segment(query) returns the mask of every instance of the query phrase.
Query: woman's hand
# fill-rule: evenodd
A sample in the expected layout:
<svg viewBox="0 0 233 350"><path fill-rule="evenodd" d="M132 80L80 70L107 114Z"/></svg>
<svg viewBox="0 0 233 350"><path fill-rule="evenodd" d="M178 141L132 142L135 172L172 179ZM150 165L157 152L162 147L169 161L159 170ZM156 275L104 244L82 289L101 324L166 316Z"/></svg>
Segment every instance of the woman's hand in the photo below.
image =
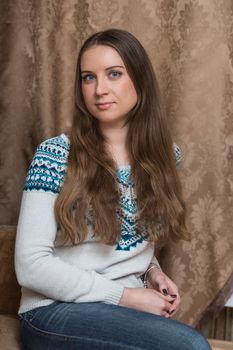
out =
<svg viewBox="0 0 233 350"><path fill-rule="evenodd" d="M146 277L147 283L147 287L150 289L156 290L166 296L168 295L172 297L170 312L173 315L176 311L180 303L180 297L177 286L176 285L169 277L158 268L156 266L149 271L148 272Z"/></svg>
<svg viewBox="0 0 233 350"><path fill-rule="evenodd" d="M164 316L168 318L171 317L171 310L173 306L172 302L175 300L169 295L165 295L155 290L150 289L138 288L125 288L119 304L121 306L127 307L147 312L158 315Z"/></svg>

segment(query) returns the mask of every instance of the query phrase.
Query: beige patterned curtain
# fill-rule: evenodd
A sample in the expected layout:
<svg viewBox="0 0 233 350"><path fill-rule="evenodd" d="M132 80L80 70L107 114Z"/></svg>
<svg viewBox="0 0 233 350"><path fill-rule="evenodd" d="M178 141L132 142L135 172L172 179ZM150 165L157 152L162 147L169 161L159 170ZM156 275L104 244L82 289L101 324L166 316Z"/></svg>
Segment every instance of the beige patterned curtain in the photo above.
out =
<svg viewBox="0 0 233 350"><path fill-rule="evenodd" d="M216 305L221 306L233 290L233 104L233 0L125 0L0 0L0 34L1 40L0 63L1 80L0 85L1 102L0 133L0 224L16 225L24 179L36 145L44 139L56 135L69 128L72 112L75 65L78 49L85 38L94 31L112 27L122 28L130 31L138 37L148 51L158 76L174 139L182 148L184 156L180 170L188 211L188 225L193 237L191 242L167 246L162 253L162 266L181 288L183 302L177 318L194 325L206 314L207 310L216 310Z"/></svg>

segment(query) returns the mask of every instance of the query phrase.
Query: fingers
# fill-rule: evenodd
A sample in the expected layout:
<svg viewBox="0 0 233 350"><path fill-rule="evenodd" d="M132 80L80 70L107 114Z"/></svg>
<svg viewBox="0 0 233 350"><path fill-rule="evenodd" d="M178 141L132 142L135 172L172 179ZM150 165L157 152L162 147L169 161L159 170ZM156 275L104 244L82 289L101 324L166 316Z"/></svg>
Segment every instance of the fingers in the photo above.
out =
<svg viewBox="0 0 233 350"><path fill-rule="evenodd" d="M166 305L163 309L162 307L159 313L160 315L166 317L166 318L170 318L171 316L169 309L170 309L169 303L168 305Z"/></svg>
<svg viewBox="0 0 233 350"><path fill-rule="evenodd" d="M172 317L177 307L179 300L175 304L174 297L168 295L166 296L158 291L152 289L136 288L124 288L122 296L120 300L119 305L136 309L143 311L148 312L168 318Z"/></svg>
<svg viewBox="0 0 233 350"><path fill-rule="evenodd" d="M180 303L180 297L177 286L169 279L167 279L169 287L168 288L168 295L173 299L169 301L172 305L170 309L170 315L174 315L177 310ZM166 295L166 292L163 294Z"/></svg>
<svg viewBox="0 0 233 350"><path fill-rule="evenodd" d="M174 299L178 296L179 292L178 294L178 289L176 285L173 281L168 278L166 279L168 286L168 292Z"/></svg>
<svg viewBox="0 0 233 350"><path fill-rule="evenodd" d="M165 310L167 313L166 317L172 317L176 312L180 303L180 296L177 290L176 293L177 294L167 294L167 291L163 291L163 293L162 295L169 304L168 308L165 308Z"/></svg>
<svg viewBox="0 0 233 350"><path fill-rule="evenodd" d="M171 309L177 308L180 302L180 297L178 291L175 292L177 293L172 292L171 293L169 288L167 289L163 288L165 289L162 289L162 294L167 297L169 298L167 299L172 305L173 303L174 308Z"/></svg>
<svg viewBox="0 0 233 350"><path fill-rule="evenodd" d="M162 293L155 291L154 292L155 295L156 293L157 305L155 306L159 307L159 314L168 318L171 317L171 307L173 300L173 299L170 295L164 296ZM172 313L174 312L173 310ZM159 299L159 303L158 301Z"/></svg>
<svg viewBox="0 0 233 350"><path fill-rule="evenodd" d="M178 293L176 296L177 297L173 297L173 301L170 302L170 306L169 313L168 311L170 317L174 316L178 309L180 302L180 297Z"/></svg>
<svg viewBox="0 0 233 350"><path fill-rule="evenodd" d="M164 308L161 308L159 313L158 314L167 318L170 318L174 316L177 311L177 310L173 305L171 308L171 304L166 305Z"/></svg>
<svg viewBox="0 0 233 350"><path fill-rule="evenodd" d="M168 289L169 289L168 285L166 283L162 283L158 285L159 287L160 292L164 295L167 296L165 295L169 295Z"/></svg>
<svg viewBox="0 0 233 350"><path fill-rule="evenodd" d="M168 289L169 291L169 283L168 285L167 279L165 275L162 271L158 270L156 271L152 271L157 273L155 274L154 275L154 281L157 285L157 288L162 294L167 295L169 294Z"/></svg>
<svg viewBox="0 0 233 350"><path fill-rule="evenodd" d="M178 289L174 282L164 273L161 270L157 269L153 269L149 275L148 282L150 282L150 285L154 285L154 288L161 292L164 295L171 295L174 299L177 297L178 293Z"/></svg>
<svg viewBox="0 0 233 350"><path fill-rule="evenodd" d="M179 306L180 302L180 297L178 293L176 297L176 298L171 304L170 310L170 314L174 315L176 312Z"/></svg>

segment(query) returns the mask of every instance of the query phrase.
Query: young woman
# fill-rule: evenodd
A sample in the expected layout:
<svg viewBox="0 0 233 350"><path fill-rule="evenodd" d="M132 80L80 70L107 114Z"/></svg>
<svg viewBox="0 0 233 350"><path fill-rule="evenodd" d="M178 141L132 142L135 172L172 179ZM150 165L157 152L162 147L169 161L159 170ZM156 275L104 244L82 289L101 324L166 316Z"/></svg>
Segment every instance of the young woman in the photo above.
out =
<svg viewBox="0 0 233 350"><path fill-rule="evenodd" d="M25 349L45 350L74 349L133 349L206 350L210 348L205 339L192 328L171 319L180 304L180 297L177 287L161 270L154 253L155 248L169 240L188 239L185 223L185 213L176 166L180 156L179 148L173 144L160 105L157 83L151 63L144 49L134 36L124 30L110 29L93 35L83 44L78 58L76 83L75 112L70 136L64 134L45 141L38 147L27 176L22 201L17 233L15 263L18 280L22 287L22 296L20 310L22 341Z"/></svg>

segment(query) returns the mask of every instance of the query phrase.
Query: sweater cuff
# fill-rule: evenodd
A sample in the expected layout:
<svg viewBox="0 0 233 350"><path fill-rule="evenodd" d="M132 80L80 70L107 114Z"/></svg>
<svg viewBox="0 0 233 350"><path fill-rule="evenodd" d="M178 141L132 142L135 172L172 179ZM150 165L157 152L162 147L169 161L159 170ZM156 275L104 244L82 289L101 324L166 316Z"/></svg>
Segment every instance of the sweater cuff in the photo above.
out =
<svg viewBox="0 0 233 350"><path fill-rule="evenodd" d="M118 305L120 301L122 294L123 294L124 286L116 283L116 284L113 288L109 288L105 296L105 300L104 302L108 304L113 304Z"/></svg>
<svg viewBox="0 0 233 350"><path fill-rule="evenodd" d="M94 290L96 295L95 295L99 301L102 301L108 304L115 304L115 305L119 304L122 294L123 294L124 286L118 282L111 280L110 280L105 277L98 275L96 275L95 286Z"/></svg>

